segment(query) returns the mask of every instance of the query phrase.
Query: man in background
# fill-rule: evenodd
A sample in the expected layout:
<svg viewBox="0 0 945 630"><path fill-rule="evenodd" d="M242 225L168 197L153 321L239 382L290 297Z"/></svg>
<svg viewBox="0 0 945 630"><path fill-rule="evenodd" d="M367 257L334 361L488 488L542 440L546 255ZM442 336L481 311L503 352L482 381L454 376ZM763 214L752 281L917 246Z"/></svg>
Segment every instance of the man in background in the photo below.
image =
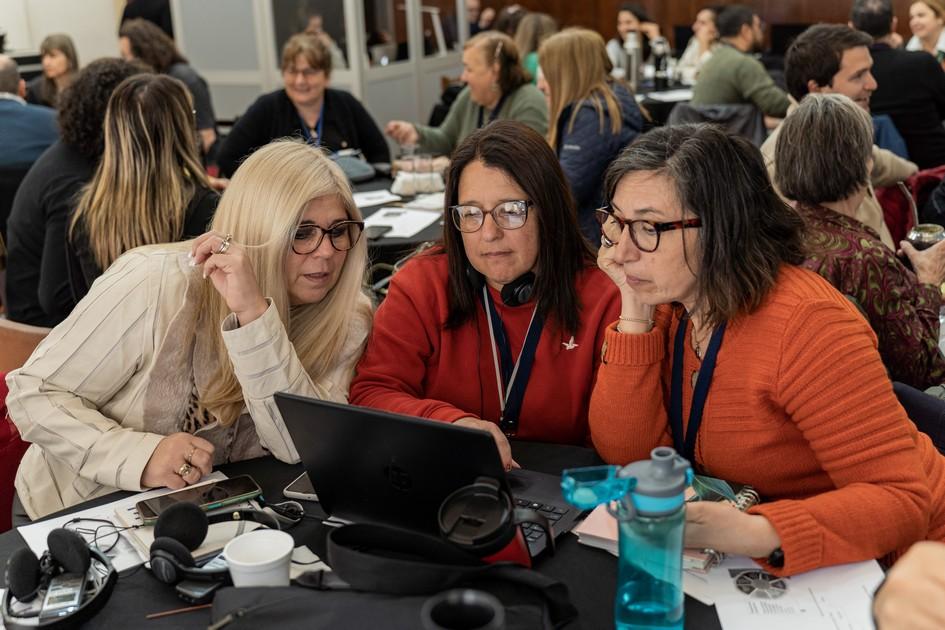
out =
<svg viewBox="0 0 945 630"><path fill-rule="evenodd" d="M945 115L945 74L933 56L921 51L907 51L894 48L894 34L897 23L890 0L854 0L851 18L851 26L872 36L873 42L870 51L873 61L872 73L879 85L871 97L871 108L874 113L889 115L907 145L909 156L922 170L945 164L945 128L941 125Z"/></svg>
<svg viewBox="0 0 945 630"><path fill-rule="evenodd" d="M59 138L58 130L55 120L55 111L47 107L29 104L24 100L25 92L25 83L20 76L17 64L10 56L0 55L0 148L0 167L13 168L18 167L27 168L51 145Z"/></svg>
<svg viewBox="0 0 945 630"><path fill-rule="evenodd" d="M809 93L837 93L845 95L866 111L870 111L871 96L877 89L877 82L871 72L873 64L869 49L873 39L867 34L839 24L818 24L809 28L795 39L785 57L785 79L792 98L799 102ZM873 230L888 247L895 250L895 245L884 221L882 209L874 193L874 186L889 186L907 178L917 171L917 165L873 144L873 167L866 197L857 209L855 218ZM776 128L760 148L773 181L776 168L774 158L779 132Z"/></svg>
<svg viewBox="0 0 945 630"><path fill-rule="evenodd" d="M702 68L693 92L692 105L740 104L751 103L757 106L764 115L775 118L784 118L790 103L787 94L776 85L763 66L752 54L761 48L764 38L761 19L751 8L741 5L732 5L726 7L717 18L717 26L720 37L720 44Z"/></svg>

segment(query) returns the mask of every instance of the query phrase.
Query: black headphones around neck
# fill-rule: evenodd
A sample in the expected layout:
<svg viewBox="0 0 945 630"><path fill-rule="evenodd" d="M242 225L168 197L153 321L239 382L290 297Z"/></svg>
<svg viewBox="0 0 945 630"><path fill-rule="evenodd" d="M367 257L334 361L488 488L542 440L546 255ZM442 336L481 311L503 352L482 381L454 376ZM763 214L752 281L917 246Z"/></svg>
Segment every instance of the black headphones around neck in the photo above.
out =
<svg viewBox="0 0 945 630"><path fill-rule="evenodd" d="M270 514L259 510L247 509L233 510L209 516L194 503L177 503L162 512L154 528L154 541L150 548L150 568L155 577L161 582L173 585L184 579L215 582L227 582L229 578L228 568L214 563L210 566L198 566L191 552L203 543L210 524L246 521L255 522L272 529L281 529L278 520Z"/></svg>
<svg viewBox="0 0 945 630"><path fill-rule="evenodd" d="M521 306L529 302L533 296L536 277L533 272L529 271L503 286L500 293L502 301L506 306L513 307ZM480 292L486 281L483 274L477 270L467 260L466 269L466 277L475 292Z"/></svg>

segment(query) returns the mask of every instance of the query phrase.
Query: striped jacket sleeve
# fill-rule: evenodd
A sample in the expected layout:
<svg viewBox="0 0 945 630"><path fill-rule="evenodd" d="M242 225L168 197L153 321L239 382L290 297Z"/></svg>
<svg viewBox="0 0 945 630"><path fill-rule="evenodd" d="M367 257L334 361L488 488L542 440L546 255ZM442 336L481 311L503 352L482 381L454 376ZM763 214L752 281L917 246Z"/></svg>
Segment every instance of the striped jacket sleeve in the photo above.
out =
<svg viewBox="0 0 945 630"><path fill-rule="evenodd" d="M10 391L7 401L10 416L25 440L41 446L47 454L66 464L76 475L107 486L136 491L141 490L140 475L162 436L122 426L121 418L110 417L108 402L134 378L140 366L154 350L152 330L155 317L153 304L160 304L162 287L152 281L148 260L143 256L131 254L121 258L95 282L91 291L72 312L39 346L24 366L8 375L7 381Z"/></svg>

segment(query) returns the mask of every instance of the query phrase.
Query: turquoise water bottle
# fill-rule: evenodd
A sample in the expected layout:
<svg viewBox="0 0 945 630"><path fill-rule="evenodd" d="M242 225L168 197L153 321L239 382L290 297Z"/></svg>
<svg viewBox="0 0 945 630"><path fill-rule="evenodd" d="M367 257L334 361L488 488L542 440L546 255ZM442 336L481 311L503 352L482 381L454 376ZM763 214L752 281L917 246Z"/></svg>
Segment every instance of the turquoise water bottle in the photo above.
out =
<svg viewBox="0 0 945 630"><path fill-rule="evenodd" d="M608 501L608 510L618 519L619 531L618 582L615 603L615 626L621 630L683 630L684 596L682 588L682 557L685 516L684 492L691 482L692 472L689 463L669 447L656 447L651 453L651 459L635 462L622 468L607 466L568 470L563 473L562 487L566 500L585 510Z"/></svg>

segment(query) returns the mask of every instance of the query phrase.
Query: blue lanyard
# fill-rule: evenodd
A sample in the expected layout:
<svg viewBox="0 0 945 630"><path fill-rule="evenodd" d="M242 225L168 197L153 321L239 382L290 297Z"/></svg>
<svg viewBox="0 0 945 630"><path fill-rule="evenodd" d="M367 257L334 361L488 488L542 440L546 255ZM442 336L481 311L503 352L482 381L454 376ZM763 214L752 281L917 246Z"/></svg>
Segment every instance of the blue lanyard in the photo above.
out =
<svg viewBox="0 0 945 630"><path fill-rule="evenodd" d="M494 109L491 112L489 118L488 123L494 122L497 118L503 104L506 99L507 95L503 94L500 98ZM483 127L484 107L480 106L478 110L478 117L477 128Z"/></svg>
<svg viewBox="0 0 945 630"><path fill-rule="evenodd" d="M483 289L483 301L488 321L501 411L499 426L508 435L514 435L517 430L519 418L526 388L543 328L544 318L537 315L537 304L534 308L522 348L517 361L513 364L510 344L499 314L485 284Z"/></svg>
<svg viewBox="0 0 945 630"><path fill-rule="evenodd" d="M308 144L318 147L321 145L323 136L324 111L325 105L323 99L316 127L316 136L314 139L311 134L308 126L300 114L298 115L301 123L301 128L303 136Z"/></svg>
<svg viewBox="0 0 945 630"><path fill-rule="evenodd" d="M724 322L716 328L712 335L695 384L687 431L683 433L682 415L683 360L689 317L685 314L680 322L675 336L672 371L671 391L669 412L670 424L675 450L692 464L695 465L695 448L696 438L702 421L704 408L716 363L719 350L725 331L726 323Z"/></svg>

